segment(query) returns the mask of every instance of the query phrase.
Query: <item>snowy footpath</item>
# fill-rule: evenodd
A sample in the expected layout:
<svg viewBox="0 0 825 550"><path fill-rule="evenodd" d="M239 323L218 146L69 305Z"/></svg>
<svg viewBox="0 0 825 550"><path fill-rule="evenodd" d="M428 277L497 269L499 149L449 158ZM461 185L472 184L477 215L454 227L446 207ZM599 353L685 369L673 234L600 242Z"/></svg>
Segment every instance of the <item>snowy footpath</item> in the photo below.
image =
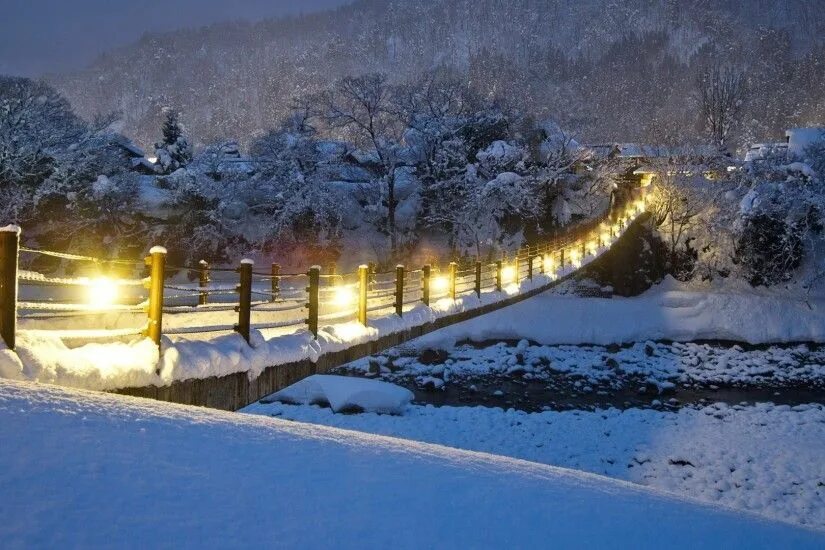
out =
<svg viewBox="0 0 825 550"><path fill-rule="evenodd" d="M250 415L227 413L63 388L0 380L0 547L232 547L251 546L369 548L518 548L553 547L823 548L825 533L689 500L607 478L499 456Z"/></svg>

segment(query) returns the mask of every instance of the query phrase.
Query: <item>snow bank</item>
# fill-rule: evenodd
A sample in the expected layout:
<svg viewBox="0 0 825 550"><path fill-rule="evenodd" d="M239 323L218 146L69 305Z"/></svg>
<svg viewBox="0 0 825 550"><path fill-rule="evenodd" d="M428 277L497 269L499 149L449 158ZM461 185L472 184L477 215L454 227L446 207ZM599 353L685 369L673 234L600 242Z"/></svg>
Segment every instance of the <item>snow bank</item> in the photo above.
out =
<svg viewBox="0 0 825 550"><path fill-rule="evenodd" d="M270 396L267 400L295 404L319 404L328 403L334 412L358 409L368 412L388 414L402 414L413 397L412 392L397 385L376 380L343 376L325 375L312 375Z"/></svg>
<svg viewBox="0 0 825 550"><path fill-rule="evenodd" d="M790 522L825 529L825 497L821 485L825 475L825 405L776 406L767 402L752 406L728 406L722 403L670 412L645 409L545 412L530 413L491 407L410 406L402 418L370 414L336 415L326 408L272 404L250 404L246 412L445 445L458 448L493 453L563 467L574 468L650 486Z"/></svg>
<svg viewBox="0 0 825 550"><path fill-rule="evenodd" d="M825 297L814 297L806 299L776 291L726 284L692 288L669 278L639 297L604 299L555 294L551 291L504 309L435 332L416 340L415 346L451 348L456 341L466 340L481 341L496 339L527 339L542 344L594 344L629 343L650 340L690 341L695 340L730 340L754 344L796 342L825 342Z"/></svg>
<svg viewBox="0 0 825 550"><path fill-rule="evenodd" d="M301 423L11 381L0 381L0 518L0 547L101 547L137 545L147 547L252 547L271 540L284 547L315 547L364 548L531 548L549 545L567 547L695 548L699 547L822 548L823 534L712 506L681 500L666 494L597 476L503 457Z"/></svg>

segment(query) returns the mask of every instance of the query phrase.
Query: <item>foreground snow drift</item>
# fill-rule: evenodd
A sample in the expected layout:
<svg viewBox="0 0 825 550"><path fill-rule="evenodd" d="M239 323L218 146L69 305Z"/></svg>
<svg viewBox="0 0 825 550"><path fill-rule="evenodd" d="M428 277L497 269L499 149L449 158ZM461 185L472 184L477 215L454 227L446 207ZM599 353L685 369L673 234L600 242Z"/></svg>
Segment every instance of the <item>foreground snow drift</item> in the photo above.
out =
<svg viewBox="0 0 825 550"><path fill-rule="evenodd" d="M614 477L791 522L825 529L825 442L825 405L777 406L767 403L750 406L718 404L669 412L637 409L527 413L490 407L410 406L402 418L370 414L337 415L324 408L275 404L252 404L243 411L397 437L497 454Z"/></svg>
<svg viewBox="0 0 825 550"><path fill-rule="evenodd" d="M391 383L354 377L327 375L312 375L270 396L267 401L276 401L293 404L329 404L332 410L336 412L351 410L390 414L401 414L413 398L413 393L407 389Z"/></svg>
<svg viewBox="0 0 825 550"><path fill-rule="evenodd" d="M340 547L497 547L522 548L550 545L572 547L778 547L817 548L825 544L825 535L675 498L604 478L523 461L323 427L17 382L0 381L0 525L0 546L128 546L217 547L274 544L285 547L335 546Z"/></svg>

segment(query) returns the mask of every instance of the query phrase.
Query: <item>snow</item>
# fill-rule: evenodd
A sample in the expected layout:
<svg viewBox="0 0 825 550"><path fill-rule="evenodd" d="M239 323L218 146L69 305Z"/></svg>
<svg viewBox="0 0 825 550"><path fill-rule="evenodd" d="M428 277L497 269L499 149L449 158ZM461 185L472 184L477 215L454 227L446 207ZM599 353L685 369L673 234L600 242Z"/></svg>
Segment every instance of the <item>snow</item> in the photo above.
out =
<svg viewBox="0 0 825 550"><path fill-rule="evenodd" d="M486 407L441 407L411 405L403 416L391 417L373 414L339 415L326 408L275 403L250 405L245 412L398 437L507 456L604 475L790 522L825 530L825 463L820 459L825 451L825 409L822 405L776 406L768 403L751 406L728 406L722 403L699 408L683 408L673 413L646 409L546 412L530 413Z"/></svg>
<svg viewBox="0 0 825 550"><path fill-rule="evenodd" d="M819 140L825 139L825 128L819 127L810 127L808 128L795 128L787 130L786 134L788 149L788 154L793 157L803 158L808 148Z"/></svg>
<svg viewBox="0 0 825 550"><path fill-rule="evenodd" d="M167 254L167 250L165 247L156 245L151 248L149 252L151 254Z"/></svg>
<svg viewBox="0 0 825 550"><path fill-rule="evenodd" d="M381 378L390 381L402 381L413 377L422 388L435 376L447 379L485 376L520 375L522 380L550 382L565 380L576 387L586 384L579 392L591 393L594 388L611 392L627 388L635 390L641 385L654 387L660 393L673 389L675 384L700 386L723 385L790 387L811 387L825 380L825 351L810 348L804 344L788 347L774 346L746 351L739 346L727 347L714 346L704 343L676 343L638 342L625 347L530 345L524 339L514 348L502 342L479 349L470 343L451 348L445 364L422 362L416 351L425 348L434 351L429 341L417 341L386 351L379 357L387 366L387 373L382 369ZM360 359L347 365L348 370L364 375L370 373L370 359Z"/></svg>
<svg viewBox="0 0 825 550"><path fill-rule="evenodd" d="M5 233L15 233L20 236L21 228L17 225L5 225L7 226L0 227L0 232Z"/></svg>
<svg viewBox="0 0 825 550"><path fill-rule="evenodd" d="M415 548L496 547L525 548L551 544L562 547L678 547L821 548L825 538L822 533L739 513L717 505L705 505L607 478L504 457L306 424L18 382L0 381L0 514L0 544L4 547L101 547L105 546L244 547L271 540L284 547L326 546Z"/></svg>
<svg viewBox="0 0 825 550"><path fill-rule="evenodd" d="M723 282L705 285L685 285L669 277L660 284L635 298L586 298L549 292L484 316L442 329L416 340L419 346L438 346L440 341L449 348L457 341L466 340L526 339L543 344L602 344L641 342L652 340L692 341L697 340L727 340L757 344L791 342L825 342L825 297L788 294L782 291L751 287L745 283Z"/></svg>
<svg viewBox="0 0 825 550"><path fill-rule="evenodd" d="M312 375L268 397L266 401L275 401L294 404L319 404L328 403L333 411L338 412L356 409L383 414L402 414L413 397L412 391L388 382L343 376L327 375Z"/></svg>

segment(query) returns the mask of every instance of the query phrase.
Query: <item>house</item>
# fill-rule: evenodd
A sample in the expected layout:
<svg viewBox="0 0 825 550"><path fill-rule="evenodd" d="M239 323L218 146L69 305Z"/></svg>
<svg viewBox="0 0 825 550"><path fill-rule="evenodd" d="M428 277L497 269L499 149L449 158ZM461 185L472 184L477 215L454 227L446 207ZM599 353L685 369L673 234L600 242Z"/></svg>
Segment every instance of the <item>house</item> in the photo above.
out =
<svg viewBox="0 0 825 550"><path fill-rule="evenodd" d="M155 174L156 172L155 164L147 158L143 149L139 147L133 142L125 136L118 134L113 134L110 143L116 150L118 154L124 157L125 161L129 163L133 171L146 175Z"/></svg>

